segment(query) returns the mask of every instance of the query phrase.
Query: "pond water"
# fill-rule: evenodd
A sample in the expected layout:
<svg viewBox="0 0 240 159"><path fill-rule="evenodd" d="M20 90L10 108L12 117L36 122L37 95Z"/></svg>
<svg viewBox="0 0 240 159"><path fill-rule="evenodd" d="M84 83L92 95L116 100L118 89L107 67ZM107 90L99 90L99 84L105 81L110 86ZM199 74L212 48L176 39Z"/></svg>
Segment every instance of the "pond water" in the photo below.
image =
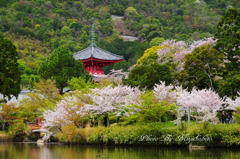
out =
<svg viewBox="0 0 240 159"><path fill-rule="evenodd" d="M153 159L157 158L170 159L204 159L208 158L213 159L217 158L218 159L236 159L240 158L240 150L236 149L217 149L195 150L190 150L187 148L171 148L149 147L129 147L97 146L61 145L47 144L49 145L38 145L34 143L28 144L30 143L0 143L0 159L99 159L103 158L116 159Z"/></svg>

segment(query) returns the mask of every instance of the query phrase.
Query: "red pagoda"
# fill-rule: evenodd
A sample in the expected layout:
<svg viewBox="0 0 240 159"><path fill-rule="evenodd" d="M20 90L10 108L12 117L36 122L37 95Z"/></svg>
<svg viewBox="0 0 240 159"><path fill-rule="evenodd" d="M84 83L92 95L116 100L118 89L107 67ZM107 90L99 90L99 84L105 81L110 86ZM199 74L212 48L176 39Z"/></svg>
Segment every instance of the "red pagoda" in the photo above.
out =
<svg viewBox="0 0 240 159"><path fill-rule="evenodd" d="M84 66L89 73L94 76L99 76L104 75L104 71L100 68L107 66L107 65L111 65L117 62L119 62L123 60L123 57L109 52L102 49L96 46L95 41L94 24L93 22L92 29L92 43L89 47L78 52L74 54L75 60L80 60L83 62Z"/></svg>

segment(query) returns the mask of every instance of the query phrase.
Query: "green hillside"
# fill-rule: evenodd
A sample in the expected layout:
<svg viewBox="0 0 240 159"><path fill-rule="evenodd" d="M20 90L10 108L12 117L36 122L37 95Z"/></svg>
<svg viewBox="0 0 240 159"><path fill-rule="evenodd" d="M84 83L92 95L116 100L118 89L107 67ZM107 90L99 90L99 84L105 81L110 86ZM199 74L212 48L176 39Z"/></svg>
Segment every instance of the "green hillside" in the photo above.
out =
<svg viewBox="0 0 240 159"><path fill-rule="evenodd" d="M123 68L125 70L136 62L143 54L146 49L150 47L150 43L154 38L158 38L184 40L198 40L207 37L211 37L216 31L216 26L220 19L225 13L227 9L233 6L239 10L240 4L237 0L129 0L83 0L79 1L73 0L16 0L1 0L0 5L0 30L6 38L9 38L17 48L19 55L19 61L22 67L22 74L25 74L27 82L30 76L36 78L39 63L55 49L60 46L65 46L69 48L72 54L90 45L92 16L95 18L96 43L100 47L116 54L123 55L125 60L110 67L105 68L106 73L113 67L117 69ZM121 26L129 31L132 35L138 37L139 41L131 42L125 42L118 36L123 32L116 29L116 25L111 18L111 14L123 16Z"/></svg>

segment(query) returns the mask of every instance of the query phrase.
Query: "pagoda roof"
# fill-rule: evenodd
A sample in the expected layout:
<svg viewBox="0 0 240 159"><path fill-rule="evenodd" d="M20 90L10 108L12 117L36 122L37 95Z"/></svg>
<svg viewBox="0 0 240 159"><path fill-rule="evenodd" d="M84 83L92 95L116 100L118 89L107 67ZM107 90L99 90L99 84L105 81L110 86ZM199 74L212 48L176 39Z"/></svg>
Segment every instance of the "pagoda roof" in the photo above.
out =
<svg viewBox="0 0 240 159"><path fill-rule="evenodd" d="M74 54L75 61L76 60L86 60L90 58L96 58L94 59L104 60L115 61L122 60L123 58L122 56L116 55L100 48L95 45L90 45L89 47L78 52Z"/></svg>

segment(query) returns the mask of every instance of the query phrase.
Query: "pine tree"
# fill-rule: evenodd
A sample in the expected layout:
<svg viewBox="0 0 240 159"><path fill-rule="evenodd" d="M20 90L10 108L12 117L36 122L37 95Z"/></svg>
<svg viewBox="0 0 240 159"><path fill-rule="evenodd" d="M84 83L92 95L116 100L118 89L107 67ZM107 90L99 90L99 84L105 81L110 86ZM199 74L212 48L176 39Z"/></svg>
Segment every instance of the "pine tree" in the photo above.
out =
<svg viewBox="0 0 240 159"><path fill-rule="evenodd" d="M21 80L19 66L18 68L19 65L17 61L18 53L16 50L16 48L12 43L10 40L6 39L0 34L0 93L3 94L3 99L5 103L5 97L8 97L9 101L12 97L12 95L16 97L18 97L18 96L21 91L20 86Z"/></svg>
<svg viewBox="0 0 240 159"><path fill-rule="evenodd" d="M227 59L226 68L227 66L227 71L238 71L240 67L240 20L240 13L235 9L229 9L219 22L217 26L217 32L215 33L215 37L217 40L216 49L220 52L224 53L226 55Z"/></svg>
<svg viewBox="0 0 240 159"><path fill-rule="evenodd" d="M63 89L67 83L67 81L71 79L73 77L77 77L84 76L84 67L82 62L80 61L75 62L73 55L71 55L69 49L64 47L60 47L56 49L55 49L47 59L41 64L38 72L41 77L45 79L52 79L56 81L56 85L60 90L60 94L63 94Z"/></svg>
<svg viewBox="0 0 240 159"><path fill-rule="evenodd" d="M233 98L236 96L238 91L239 91L240 87L237 83L240 83L239 72L240 66L240 13L235 9L229 9L219 22L217 26L217 31L215 35L215 37L217 40L216 46L215 48L220 52L225 54L226 58L225 62L226 70L223 74L223 79L221 83L219 84L218 93L223 96L227 95Z"/></svg>

